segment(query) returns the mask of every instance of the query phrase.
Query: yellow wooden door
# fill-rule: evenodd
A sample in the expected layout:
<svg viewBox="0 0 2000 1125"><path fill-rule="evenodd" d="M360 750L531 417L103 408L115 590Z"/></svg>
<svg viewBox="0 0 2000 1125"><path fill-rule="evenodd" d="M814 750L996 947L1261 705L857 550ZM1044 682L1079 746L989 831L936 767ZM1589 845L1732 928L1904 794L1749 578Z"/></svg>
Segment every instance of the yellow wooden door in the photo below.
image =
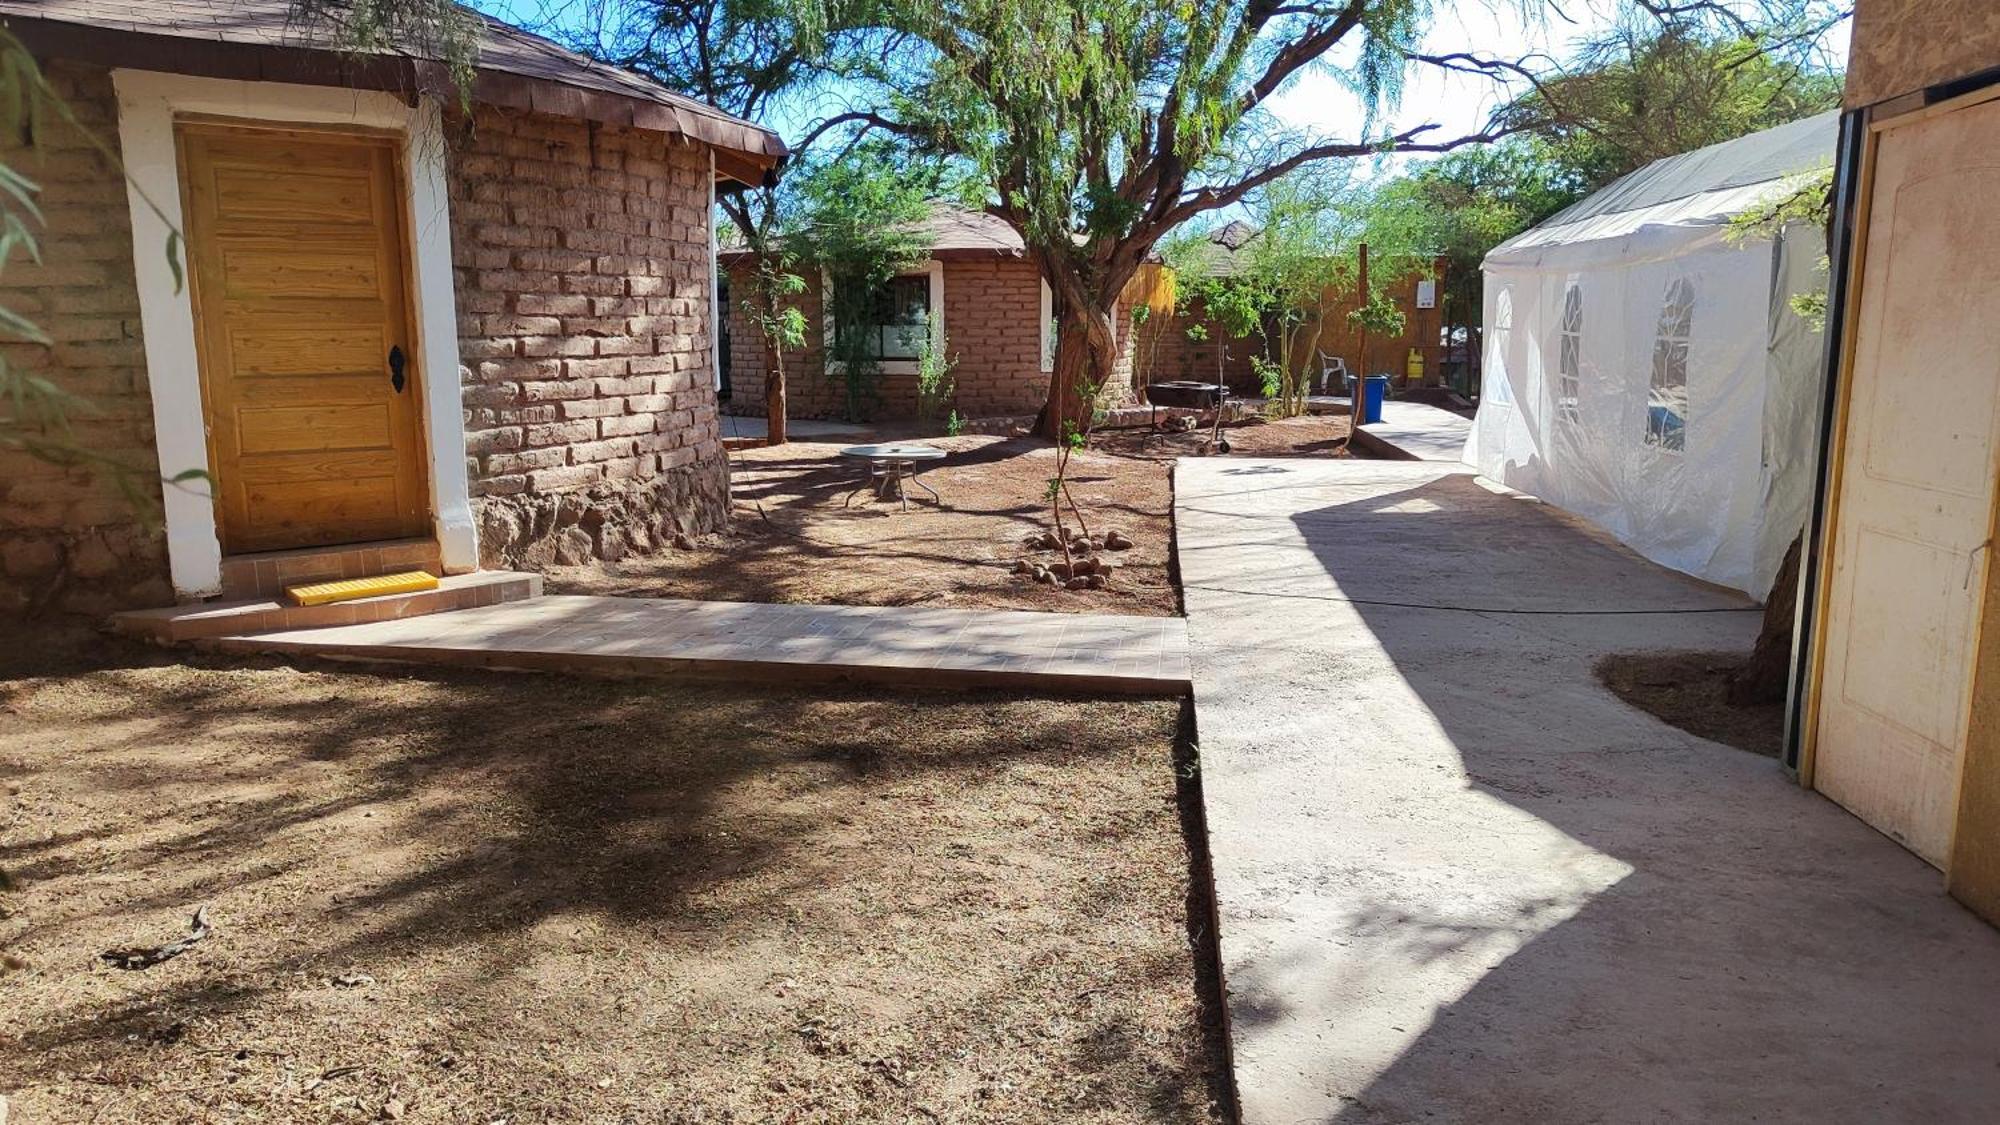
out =
<svg viewBox="0 0 2000 1125"><path fill-rule="evenodd" d="M184 123L179 129L190 276L213 480L223 549L230 554L421 535L429 527L415 358L408 305L397 154L389 138Z"/></svg>

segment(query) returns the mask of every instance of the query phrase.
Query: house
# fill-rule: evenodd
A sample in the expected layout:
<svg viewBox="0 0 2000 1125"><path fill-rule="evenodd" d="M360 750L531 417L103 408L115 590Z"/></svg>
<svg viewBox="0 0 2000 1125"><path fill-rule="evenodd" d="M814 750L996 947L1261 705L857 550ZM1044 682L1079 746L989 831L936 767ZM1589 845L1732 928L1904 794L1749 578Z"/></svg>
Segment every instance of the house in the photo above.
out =
<svg viewBox="0 0 2000 1125"><path fill-rule="evenodd" d="M1392 336L1364 335L1350 319L1361 303L1357 285L1350 283L1328 288L1316 310L1309 311L1292 365L1312 379L1311 390L1319 392L1323 357L1338 358L1350 373L1388 373L1397 386L1439 385L1446 355L1441 305L1443 260L1422 269L1390 267L1392 279L1374 287L1396 304L1405 317L1402 331ZM1215 321L1197 295L1183 300L1172 324L1153 326L1159 340L1151 349L1150 375L1156 379L1216 379L1217 375L1238 395L1261 397L1265 392L1251 358L1277 351L1262 336L1237 337ZM1183 273L1227 278L1239 272L1242 257L1253 250L1258 228L1234 219L1183 248L1178 265ZM1328 393L1345 394L1343 387L1328 385Z"/></svg>
<svg viewBox="0 0 2000 1125"><path fill-rule="evenodd" d="M1993 566L2000 417L2000 166L1991 154L2000 148L2000 11L1987 0L1861 0L1856 12L1835 183L1827 390L1820 404L1819 473L1800 586L1787 757L1802 780L1942 870L1950 894L2000 924L2000 569Z"/></svg>
<svg viewBox="0 0 2000 1125"><path fill-rule="evenodd" d="M36 368L96 405L78 433L125 468L159 517L125 501L104 475L0 451L0 600L12 606L51 601L87 612L268 591L271 573L350 575L378 560L417 561L449 572L614 558L726 520L728 473L716 423L712 201L718 186L761 181L784 153L772 133L493 20L483 21L476 72L464 99L442 64L416 54L345 55L290 21L287 0L0 0L0 19L32 52L89 137L54 120L5 143L4 159L39 184L46 265L14 260L0 277L0 303L41 323L54 346L7 345L8 362Z"/></svg>
<svg viewBox="0 0 2000 1125"><path fill-rule="evenodd" d="M1815 191L1834 154L1838 120L1829 113L1655 162L1620 179L1491 251L1483 261L1485 345L1480 405L1464 458L1485 476L1582 515L1654 562L1763 598L1806 517L1813 456L1811 414L1820 394L1821 334L1789 299L1822 288L1823 231L1799 222L1772 236L1746 238L1729 225L1737 216L1760 213L1802 190Z"/></svg>
<svg viewBox="0 0 2000 1125"><path fill-rule="evenodd" d="M925 332L954 366L951 408L969 420L1038 414L1047 397L1056 344L1050 292L1017 231L994 215L940 203L911 231L922 248L918 260L892 279L872 304L881 311L878 322L860 327L866 338L877 341L878 376L864 392L864 419L910 419L918 413L917 362ZM849 413L847 388L839 370L829 371L826 355L832 332L848 330L827 321L827 279L808 262L801 265L809 284L795 302L810 326L805 347L785 354L787 411L794 418L841 418ZM761 416L765 411L766 348L744 305L755 267L749 250L725 247L720 256L729 294L727 376L729 413ZM1161 266L1148 262L1128 287L1117 318L1121 333L1120 364L1106 398L1122 402L1132 396L1129 307L1160 284Z"/></svg>

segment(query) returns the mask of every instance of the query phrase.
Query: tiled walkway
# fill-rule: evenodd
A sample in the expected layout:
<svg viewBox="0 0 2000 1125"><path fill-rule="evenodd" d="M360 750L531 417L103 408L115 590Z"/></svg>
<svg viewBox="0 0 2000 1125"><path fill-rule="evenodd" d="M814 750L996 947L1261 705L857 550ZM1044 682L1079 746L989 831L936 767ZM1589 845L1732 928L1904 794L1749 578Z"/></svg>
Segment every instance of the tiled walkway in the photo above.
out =
<svg viewBox="0 0 2000 1125"><path fill-rule="evenodd" d="M548 596L517 602L394 621L224 637L213 643L224 649L476 666L643 676L776 681L847 681L947 686L998 686L1144 694L1180 694L1189 686L1185 619L934 608L783 605L612 597Z"/></svg>

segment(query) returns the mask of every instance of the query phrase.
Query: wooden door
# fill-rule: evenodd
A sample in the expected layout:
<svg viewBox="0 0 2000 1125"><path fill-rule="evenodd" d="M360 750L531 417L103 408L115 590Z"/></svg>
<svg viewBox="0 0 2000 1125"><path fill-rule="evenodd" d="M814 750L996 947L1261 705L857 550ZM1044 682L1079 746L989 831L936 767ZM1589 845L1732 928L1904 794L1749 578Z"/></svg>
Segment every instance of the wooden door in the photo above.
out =
<svg viewBox="0 0 2000 1125"><path fill-rule="evenodd" d="M1986 571L1992 556L1991 523L2000 408L2000 224L1993 221L2000 194L2000 102L1889 125L1876 138L1839 480L1812 780L1815 787L1934 864L1944 864L1951 843Z"/></svg>
<svg viewBox="0 0 2000 1125"><path fill-rule="evenodd" d="M190 278L214 488L223 549L230 554L421 535L429 528L416 368L407 293L397 154L391 139L312 132L183 124L179 129Z"/></svg>

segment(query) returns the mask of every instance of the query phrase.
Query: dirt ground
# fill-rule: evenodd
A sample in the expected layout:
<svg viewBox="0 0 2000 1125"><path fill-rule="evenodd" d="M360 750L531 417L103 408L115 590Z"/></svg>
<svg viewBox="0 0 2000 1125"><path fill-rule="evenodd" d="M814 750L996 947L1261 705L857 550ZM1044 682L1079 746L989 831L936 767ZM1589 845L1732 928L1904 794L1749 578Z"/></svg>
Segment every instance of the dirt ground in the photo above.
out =
<svg viewBox="0 0 2000 1125"><path fill-rule="evenodd" d="M69 653L14 635L0 655L0 862L20 884L0 897L0 948L27 965L0 975L0 1086L18 1122L370 1121L455 1122L1205 1122L1222 1120L1217 1030L1196 956L1182 809L1199 809L1175 756L1179 705L967 695L916 696L668 686L518 675L342 670L206 661L91 640ZM215 931L184 955L142 972L111 968L98 953L177 938L206 903Z"/></svg>
<svg viewBox="0 0 2000 1125"><path fill-rule="evenodd" d="M1106 590L1070 591L1035 584L1010 570L1020 557L1056 559L1055 552L1030 552L1021 545L1027 534L1050 526L1044 491L1054 472L1054 447L1033 438L978 436L924 438L952 455L921 477L943 496L941 507L916 488L907 510L864 491L842 506L860 479L860 467L837 456L840 444L799 442L732 453L734 510L729 531L696 539L690 547L600 567L559 568L549 576L551 592L821 604L926 605L1167 616L1181 612L1170 570L1173 459L1197 454L1206 432L1155 436L1122 430L1093 436L1092 447L1074 456L1068 481L1092 531L1118 530L1135 542L1133 549L1109 554L1120 565ZM1235 456L1345 456L1346 419L1315 417L1228 426Z"/></svg>
<svg viewBox="0 0 2000 1125"><path fill-rule="evenodd" d="M1773 758L1781 752L1784 720L1782 703L1744 707L1727 702L1727 675L1744 661L1746 654L1730 652L1669 652L1613 655L1600 661L1595 669L1600 680L1623 701L1693 735Z"/></svg>

